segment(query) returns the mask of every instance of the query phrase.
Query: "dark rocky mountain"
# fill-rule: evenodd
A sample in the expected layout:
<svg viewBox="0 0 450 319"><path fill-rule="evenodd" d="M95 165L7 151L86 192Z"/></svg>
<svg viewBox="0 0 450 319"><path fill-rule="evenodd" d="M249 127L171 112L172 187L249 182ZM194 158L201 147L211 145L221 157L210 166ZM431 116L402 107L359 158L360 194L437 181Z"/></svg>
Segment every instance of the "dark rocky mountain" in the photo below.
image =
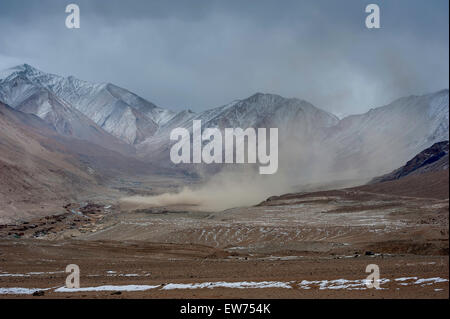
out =
<svg viewBox="0 0 450 319"><path fill-rule="evenodd" d="M375 178L370 182L371 184L401 179L407 176L423 174L427 172L435 172L449 169L449 160L448 156L449 150L449 141L443 141L434 144L418 154L401 167L388 174Z"/></svg>

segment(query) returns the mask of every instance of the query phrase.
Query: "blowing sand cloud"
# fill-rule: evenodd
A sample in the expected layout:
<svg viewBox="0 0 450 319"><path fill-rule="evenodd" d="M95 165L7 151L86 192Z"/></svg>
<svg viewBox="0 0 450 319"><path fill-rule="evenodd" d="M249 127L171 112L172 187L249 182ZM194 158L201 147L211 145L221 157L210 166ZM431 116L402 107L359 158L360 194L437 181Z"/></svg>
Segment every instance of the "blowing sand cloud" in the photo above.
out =
<svg viewBox="0 0 450 319"><path fill-rule="evenodd" d="M341 185L346 186L352 185L350 179L362 175L358 172L348 172L338 173L332 171L335 163L335 152L334 148L320 147L308 141L301 144L297 140L288 142L286 140L280 150L280 166L278 172L272 175L259 175L257 165L230 165L213 175L209 172L205 173L202 169L208 168L202 165L196 167L197 173L203 176L202 182L195 186L187 186L175 193L166 193L154 196L133 196L120 199L123 207L143 208L165 206L192 206L195 210L210 211L221 211L229 208L255 205L271 196L284 194L289 192L302 190L312 185L325 184L346 179L350 180Z"/></svg>
<svg viewBox="0 0 450 319"><path fill-rule="evenodd" d="M254 205L264 200L270 196L284 193L289 190L290 186L281 177L269 177L253 173L250 171L239 170L233 171L221 172L213 176L206 182L194 187L185 187L180 191L176 193L166 193L154 196L134 196L121 199L121 204L125 206L130 205L134 207L141 208L163 206L193 206L194 209L204 211L221 211L229 208Z"/></svg>

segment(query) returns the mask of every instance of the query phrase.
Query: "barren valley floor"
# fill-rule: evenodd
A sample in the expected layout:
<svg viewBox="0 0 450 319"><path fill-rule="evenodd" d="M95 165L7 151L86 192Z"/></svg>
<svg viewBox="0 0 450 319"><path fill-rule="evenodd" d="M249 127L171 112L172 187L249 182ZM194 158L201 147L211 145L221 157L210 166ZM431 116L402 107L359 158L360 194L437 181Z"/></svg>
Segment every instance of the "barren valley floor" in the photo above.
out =
<svg viewBox="0 0 450 319"><path fill-rule="evenodd" d="M436 193L428 187L426 192L420 193L420 188L405 194L406 185L415 186L413 179L404 181L399 194L393 182L349 189L293 194L274 197L256 206L231 209L221 212L202 212L191 206L147 207L102 203L81 206L74 203L65 206L64 213L33 219L20 224L3 225L0 229L0 298L273 298L449 298L448 219L448 191L439 183L448 181L448 171L437 175L431 176L434 183L441 191ZM67 275L64 271L67 264L78 264L81 272L81 289L73 291L62 289ZM380 270L381 289L368 289L365 284L366 268L370 264L377 264ZM420 176L421 182L428 176Z"/></svg>
<svg viewBox="0 0 450 319"><path fill-rule="evenodd" d="M306 256L234 256L217 249L198 245L156 244L132 242L123 243L115 242L71 241L54 242L37 241L2 241L1 248L0 277L2 298L195 298L448 298L448 256L419 256L415 255L375 256L363 256L355 258L342 258L324 255ZM80 266L80 291L57 292L59 288L64 286L66 275L63 270L70 262ZM380 266L381 289L366 289L361 280L366 278L365 267L374 263ZM21 288L32 289L26 294L5 294ZM30 293L46 289L43 296L34 296ZM204 283L203 287L190 285ZM114 289L122 290L119 295Z"/></svg>

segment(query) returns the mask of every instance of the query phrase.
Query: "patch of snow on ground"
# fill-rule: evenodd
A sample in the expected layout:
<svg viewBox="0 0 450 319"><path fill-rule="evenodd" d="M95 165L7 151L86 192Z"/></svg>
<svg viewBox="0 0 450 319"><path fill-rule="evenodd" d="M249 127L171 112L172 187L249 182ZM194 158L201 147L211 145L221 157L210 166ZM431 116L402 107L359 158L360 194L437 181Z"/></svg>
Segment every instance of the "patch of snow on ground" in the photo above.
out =
<svg viewBox="0 0 450 319"><path fill-rule="evenodd" d="M30 295L38 291L48 290L51 288L26 288L13 287L9 288L0 288L0 295L8 294L23 295Z"/></svg>
<svg viewBox="0 0 450 319"><path fill-rule="evenodd" d="M216 288L236 288L240 289L249 288L284 288L288 289L292 288L289 282L276 282L272 281L256 282L249 282L243 281L245 282L210 282L198 283L178 284L170 283L163 286L162 290L183 289L192 289L211 288L209 289Z"/></svg>
<svg viewBox="0 0 450 319"><path fill-rule="evenodd" d="M102 286L92 287L74 288L70 288L62 287L56 289L55 292L78 292L101 291L143 291L160 287L160 285L106 285Z"/></svg>

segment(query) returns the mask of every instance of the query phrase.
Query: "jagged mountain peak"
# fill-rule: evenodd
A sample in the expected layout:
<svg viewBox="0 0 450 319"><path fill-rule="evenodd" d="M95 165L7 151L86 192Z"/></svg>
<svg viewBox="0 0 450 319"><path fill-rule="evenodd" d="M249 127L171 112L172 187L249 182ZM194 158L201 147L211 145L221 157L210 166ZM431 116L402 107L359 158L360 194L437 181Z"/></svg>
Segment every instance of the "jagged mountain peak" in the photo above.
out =
<svg viewBox="0 0 450 319"><path fill-rule="evenodd" d="M261 105L269 104L273 104L284 103L288 101L293 102L301 103L306 101L304 101L296 98L287 98L277 94L258 92L246 98L239 100L236 102L247 103L257 103Z"/></svg>
<svg viewBox="0 0 450 319"><path fill-rule="evenodd" d="M335 124L340 120L337 116L329 112L315 106L311 103L305 100L294 97L287 98L277 94L258 92L245 99L234 101L228 105L232 107L251 110L252 108L258 112L267 112L271 113L277 109L284 109L293 112L303 111L309 113L319 113L329 118L330 124Z"/></svg>
<svg viewBox="0 0 450 319"><path fill-rule="evenodd" d="M5 80L9 78L20 76L32 79L37 76L41 76L45 74L44 72L28 64L24 63L24 64L17 65L9 68L2 71L0 71L0 81ZM57 75L52 75L55 76Z"/></svg>
<svg viewBox="0 0 450 319"><path fill-rule="evenodd" d="M173 117L176 113L159 107L152 103L125 89L111 83L93 83L78 79L73 75L66 77L43 72L27 64L22 64L0 72L0 99L14 107L19 105L30 97L35 95L40 89L44 88L95 123L109 133L130 144L135 144L152 135L162 125Z"/></svg>
<svg viewBox="0 0 450 319"><path fill-rule="evenodd" d="M244 100L252 101L271 100L280 99L284 99L283 97L277 94L267 93L260 92L256 92L247 98L243 99Z"/></svg>
<svg viewBox="0 0 450 319"><path fill-rule="evenodd" d="M299 103L307 103L312 105L312 104L302 99L295 97L285 97L281 95L273 93L272 93L257 92L246 98L238 100L236 101L257 102L263 102L276 103L282 101L289 101Z"/></svg>

